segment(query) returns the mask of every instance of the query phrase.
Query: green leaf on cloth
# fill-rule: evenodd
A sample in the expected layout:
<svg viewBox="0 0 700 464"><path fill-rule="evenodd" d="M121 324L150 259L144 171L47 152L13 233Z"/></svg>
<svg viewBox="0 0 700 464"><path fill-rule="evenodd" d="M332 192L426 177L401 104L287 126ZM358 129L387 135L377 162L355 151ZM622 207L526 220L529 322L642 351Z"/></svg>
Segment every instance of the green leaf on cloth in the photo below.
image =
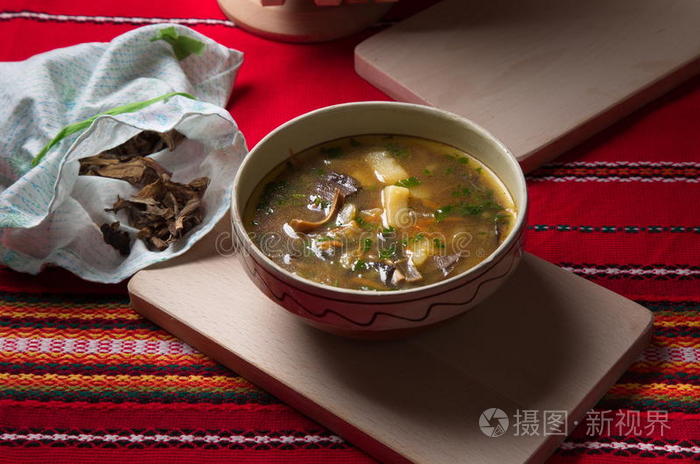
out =
<svg viewBox="0 0 700 464"><path fill-rule="evenodd" d="M156 33L151 39L151 41L163 40L171 45L177 59L182 60L193 54L200 55L203 51L205 47L204 43L191 37L179 34L174 27L170 26L159 30Z"/></svg>

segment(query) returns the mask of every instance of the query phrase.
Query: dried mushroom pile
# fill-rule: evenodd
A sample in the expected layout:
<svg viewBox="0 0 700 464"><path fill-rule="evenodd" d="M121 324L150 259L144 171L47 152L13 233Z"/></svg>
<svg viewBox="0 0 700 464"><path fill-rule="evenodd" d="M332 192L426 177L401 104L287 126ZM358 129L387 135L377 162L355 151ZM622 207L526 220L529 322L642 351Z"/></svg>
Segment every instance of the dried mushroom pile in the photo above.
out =
<svg viewBox="0 0 700 464"><path fill-rule="evenodd" d="M126 212L130 226L138 229L137 237L141 239L150 250L163 251L172 243L185 235L194 227L202 222L204 215L201 199L209 183L209 177L196 178L187 185L170 180L172 173L148 156L167 148L171 152L185 137L174 129L166 133L145 131L133 137L121 145L94 156L81 159L79 174L97 176L123 180L141 189L128 199L118 197L112 207L105 210L117 213L122 210ZM131 238L128 232L121 230L119 220L109 224L104 224L100 227L105 242L117 249L122 255L128 255L131 247Z"/></svg>

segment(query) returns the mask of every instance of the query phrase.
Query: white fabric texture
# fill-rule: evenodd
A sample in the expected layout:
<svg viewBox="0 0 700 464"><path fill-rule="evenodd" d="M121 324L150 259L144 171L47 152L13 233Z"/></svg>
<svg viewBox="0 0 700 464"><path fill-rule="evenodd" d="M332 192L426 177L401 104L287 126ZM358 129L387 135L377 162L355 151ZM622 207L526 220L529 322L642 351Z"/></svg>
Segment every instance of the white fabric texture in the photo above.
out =
<svg viewBox="0 0 700 464"><path fill-rule="evenodd" d="M102 282L118 282L147 266L182 254L209 231L229 208L233 178L247 150L244 139L232 117L224 108L243 58L242 53L225 47L186 27L177 25L154 25L133 30L116 38L111 43L88 43L43 53L21 62L0 63L0 238L0 262L18 271L36 273L49 264L65 268L85 279ZM173 181L186 183L198 177L207 176L211 181L202 199L205 212L204 221L163 252L149 251L140 240L134 240L130 254L125 258L103 241L99 226L117 220L134 236L136 231L129 227L125 216L106 211L119 196L129 197L139 189L124 181L92 176L78 176L79 160L119 145L143 130L165 132L175 128L188 138L172 152L163 151L152 157L173 173ZM40 164L32 169L31 160L63 127L125 104L151 99L172 92L187 92L198 100L175 96L132 113L99 117L85 130L65 138L48 153ZM157 30L173 26L178 33L203 42L205 47L201 54L193 54L179 61L175 56L171 45L162 40L151 41Z"/></svg>

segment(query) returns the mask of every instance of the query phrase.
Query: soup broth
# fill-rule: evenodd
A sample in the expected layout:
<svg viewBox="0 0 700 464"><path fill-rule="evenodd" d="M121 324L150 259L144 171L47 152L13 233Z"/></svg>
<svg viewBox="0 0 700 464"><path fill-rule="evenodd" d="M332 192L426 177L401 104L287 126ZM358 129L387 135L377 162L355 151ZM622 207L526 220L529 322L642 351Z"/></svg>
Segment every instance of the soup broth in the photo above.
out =
<svg viewBox="0 0 700 464"><path fill-rule="evenodd" d="M307 279L332 286L371 291L387 291L428 285L461 273L475 266L492 253L511 231L516 212L512 198L500 181L489 169L473 157L451 146L417 137L385 135L364 135L335 140L305 150L277 167L260 183L246 206L244 222L252 240L265 255L290 272Z"/></svg>

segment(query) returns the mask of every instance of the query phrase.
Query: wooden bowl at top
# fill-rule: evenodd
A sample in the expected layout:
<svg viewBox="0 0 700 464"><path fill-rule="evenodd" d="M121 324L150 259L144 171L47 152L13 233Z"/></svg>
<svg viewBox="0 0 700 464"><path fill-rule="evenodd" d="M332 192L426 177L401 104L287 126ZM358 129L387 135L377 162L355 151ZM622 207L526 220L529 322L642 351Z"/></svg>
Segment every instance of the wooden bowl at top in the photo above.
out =
<svg viewBox="0 0 700 464"><path fill-rule="evenodd" d="M311 0L287 0L281 5L262 6L261 0L217 0L223 12L238 26L263 37L275 40L291 42L319 42L331 40L353 34L375 23L391 8L392 3L383 2L379 3L374 2L357 4L348 2L335 6L319 6Z"/></svg>

